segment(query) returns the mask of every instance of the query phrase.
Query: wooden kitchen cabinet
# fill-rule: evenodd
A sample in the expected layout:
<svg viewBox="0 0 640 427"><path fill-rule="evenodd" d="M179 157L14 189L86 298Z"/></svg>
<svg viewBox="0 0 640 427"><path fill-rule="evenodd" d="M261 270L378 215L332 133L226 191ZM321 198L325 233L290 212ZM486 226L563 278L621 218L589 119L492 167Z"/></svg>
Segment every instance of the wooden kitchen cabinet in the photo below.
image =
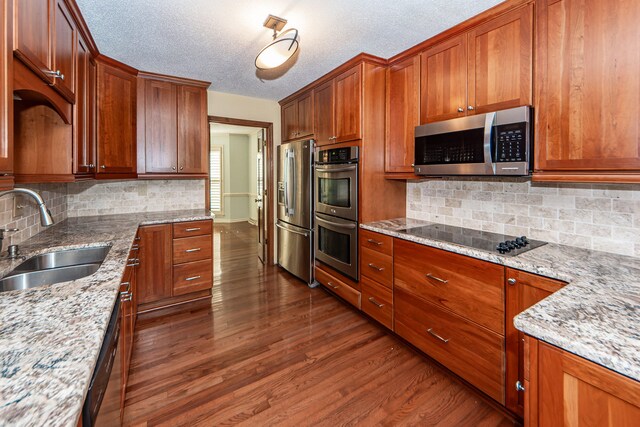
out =
<svg viewBox="0 0 640 427"><path fill-rule="evenodd" d="M314 117L313 121L315 141L317 146L323 146L335 143L335 81L332 79L315 88L313 97L314 101Z"/></svg>
<svg viewBox="0 0 640 427"><path fill-rule="evenodd" d="M330 291L359 310L361 309L361 293L359 289L356 289L356 283L351 281L328 267L316 263L314 278L321 284Z"/></svg>
<svg viewBox="0 0 640 427"><path fill-rule="evenodd" d="M96 178L135 178L137 169L136 156L136 77L137 71L125 65L111 59L100 56L97 60L97 162Z"/></svg>
<svg viewBox="0 0 640 427"><path fill-rule="evenodd" d="M95 170L95 103L96 65L92 59L87 45L80 35L78 36L77 43L76 84L76 100L74 111L73 173L80 179L93 177Z"/></svg>
<svg viewBox="0 0 640 427"><path fill-rule="evenodd" d="M335 130L336 132L334 142L338 143L361 139L361 120L362 98L362 67L360 64L339 75L335 79Z"/></svg>
<svg viewBox="0 0 640 427"><path fill-rule="evenodd" d="M207 88L210 83L140 72L138 79L138 123L138 164L137 169L139 176L146 178L169 178L176 177L180 174L194 175L206 177L208 168L207 157L208 149Z"/></svg>
<svg viewBox="0 0 640 427"><path fill-rule="evenodd" d="M565 283L560 281L509 268L507 268L505 276L506 280L506 329L505 333L506 343L506 393L505 406L513 412L522 417L524 413L524 395L521 388L517 384L523 386L525 381L524 376L524 333L516 329L513 323L513 317L532 306L563 287Z"/></svg>
<svg viewBox="0 0 640 427"><path fill-rule="evenodd" d="M505 13L478 25L463 34L439 43L426 49L422 54L421 101L421 123L431 122L449 119L461 116L487 112L531 104L532 99L533 41L533 4L528 4L517 9Z"/></svg>
<svg viewBox="0 0 640 427"><path fill-rule="evenodd" d="M13 173L13 113L12 86L13 76L11 38L11 20L3 18L0 22L0 175L9 174ZM0 190L12 189L13 185L13 177L5 176L0 176ZM0 9L2 12L2 16L7 16L10 4L12 0L0 0Z"/></svg>
<svg viewBox="0 0 640 427"><path fill-rule="evenodd" d="M138 305L155 302L172 296L172 231L171 224L156 225L144 226L139 228L140 243L139 254L139 265L137 269L137 282L138 286L137 293Z"/></svg>
<svg viewBox="0 0 640 427"><path fill-rule="evenodd" d="M281 107L282 124L282 142L303 138L313 135L314 130L313 127L313 91L309 91L298 96Z"/></svg>
<svg viewBox="0 0 640 427"><path fill-rule="evenodd" d="M393 331L393 238L372 231L359 229L360 281L362 296L361 306L364 312L387 328Z"/></svg>
<svg viewBox="0 0 640 427"><path fill-rule="evenodd" d="M536 2L536 96L535 113L536 133L534 180L543 181L606 182L640 182L640 95L640 30L637 20L640 15L640 2L634 1L613 4L605 0L541 0Z"/></svg>
<svg viewBox="0 0 640 427"><path fill-rule="evenodd" d="M636 427L640 418L640 382L633 380L585 359L533 338L527 337L527 381L525 385L525 426L532 427L583 426L614 427Z"/></svg>
<svg viewBox="0 0 640 427"><path fill-rule="evenodd" d="M54 87L68 100L72 103L75 103L76 75L76 57L77 53L76 36L76 29L74 21L64 0L55 0L54 32L51 38L53 47L53 70L60 72L63 77L54 77Z"/></svg>
<svg viewBox="0 0 640 427"><path fill-rule="evenodd" d="M420 124L420 56L416 55L390 66L387 70L386 105L385 169L386 173L413 172L415 136L415 127Z"/></svg>

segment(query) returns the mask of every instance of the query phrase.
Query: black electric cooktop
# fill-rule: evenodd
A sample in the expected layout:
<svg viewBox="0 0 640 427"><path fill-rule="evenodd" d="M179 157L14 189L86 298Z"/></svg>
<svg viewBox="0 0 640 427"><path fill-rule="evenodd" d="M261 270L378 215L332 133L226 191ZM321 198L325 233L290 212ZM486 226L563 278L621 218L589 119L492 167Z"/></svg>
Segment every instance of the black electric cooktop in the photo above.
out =
<svg viewBox="0 0 640 427"><path fill-rule="evenodd" d="M398 232L418 237L426 238L473 248L490 252L499 253L506 256L515 256L546 244L546 242L528 239L525 235L519 237L453 226L438 224L430 225L398 230Z"/></svg>

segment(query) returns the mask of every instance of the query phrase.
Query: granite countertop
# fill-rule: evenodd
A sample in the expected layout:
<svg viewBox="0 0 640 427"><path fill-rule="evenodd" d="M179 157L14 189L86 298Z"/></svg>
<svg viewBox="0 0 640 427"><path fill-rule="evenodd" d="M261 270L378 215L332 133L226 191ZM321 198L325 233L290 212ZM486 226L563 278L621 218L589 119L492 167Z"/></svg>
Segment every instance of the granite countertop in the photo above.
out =
<svg viewBox="0 0 640 427"><path fill-rule="evenodd" d="M45 252L91 246L112 246L99 271L92 275L78 280L25 290L0 293L0 425L24 426L29 425L76 426L112 310L116 300L129 251L139 225L144 225L210 219L211 215L206 210L189 210L120 215L69 218L43 231L20 245L21 255L27 258ZM0 258L0 275L4 276L23 261Z"/></svg>
<svg viewBox="0 0 640 427"><path fill-rule="evenodd" d="M634 379L640 381L640 260L636 258L554 244L549 244L512 257L439 241L411 236L397 232L402 229L431 224L431 222L404 218L361 224L361 228L480 259L536 274L568 282L564 288L516 316L514 323L518 330Z"/></svg>

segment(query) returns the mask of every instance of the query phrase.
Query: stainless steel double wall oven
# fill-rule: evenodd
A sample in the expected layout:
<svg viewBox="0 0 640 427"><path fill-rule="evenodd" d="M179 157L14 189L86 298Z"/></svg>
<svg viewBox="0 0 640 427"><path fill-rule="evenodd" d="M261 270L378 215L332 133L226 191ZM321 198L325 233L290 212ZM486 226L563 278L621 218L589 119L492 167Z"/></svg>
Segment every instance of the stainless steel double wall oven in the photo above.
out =
<svg viewBox="0 0 640 427"><path fill-rule="evenodd" d="M315 253L316 259L332 267L338 271L355 280L359 280L357 247L358 225L358 169L359 151L358 147L345 147L319 151L316 156L314 176L315 186Z"/></svg>

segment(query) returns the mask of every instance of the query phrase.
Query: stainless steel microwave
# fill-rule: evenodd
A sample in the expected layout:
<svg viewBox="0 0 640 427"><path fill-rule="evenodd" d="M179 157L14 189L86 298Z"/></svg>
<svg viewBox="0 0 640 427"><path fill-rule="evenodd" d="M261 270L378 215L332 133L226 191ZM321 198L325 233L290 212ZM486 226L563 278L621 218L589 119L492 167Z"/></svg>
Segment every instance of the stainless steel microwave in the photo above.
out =
<svg viewBox="0 0 640 427"><path fill-rule="evenodd" d="M453 175L500 175L523 176L530 174L532 163L532 109L526 106L421 125L415 128L415 174L440 176Z"/></svg>

